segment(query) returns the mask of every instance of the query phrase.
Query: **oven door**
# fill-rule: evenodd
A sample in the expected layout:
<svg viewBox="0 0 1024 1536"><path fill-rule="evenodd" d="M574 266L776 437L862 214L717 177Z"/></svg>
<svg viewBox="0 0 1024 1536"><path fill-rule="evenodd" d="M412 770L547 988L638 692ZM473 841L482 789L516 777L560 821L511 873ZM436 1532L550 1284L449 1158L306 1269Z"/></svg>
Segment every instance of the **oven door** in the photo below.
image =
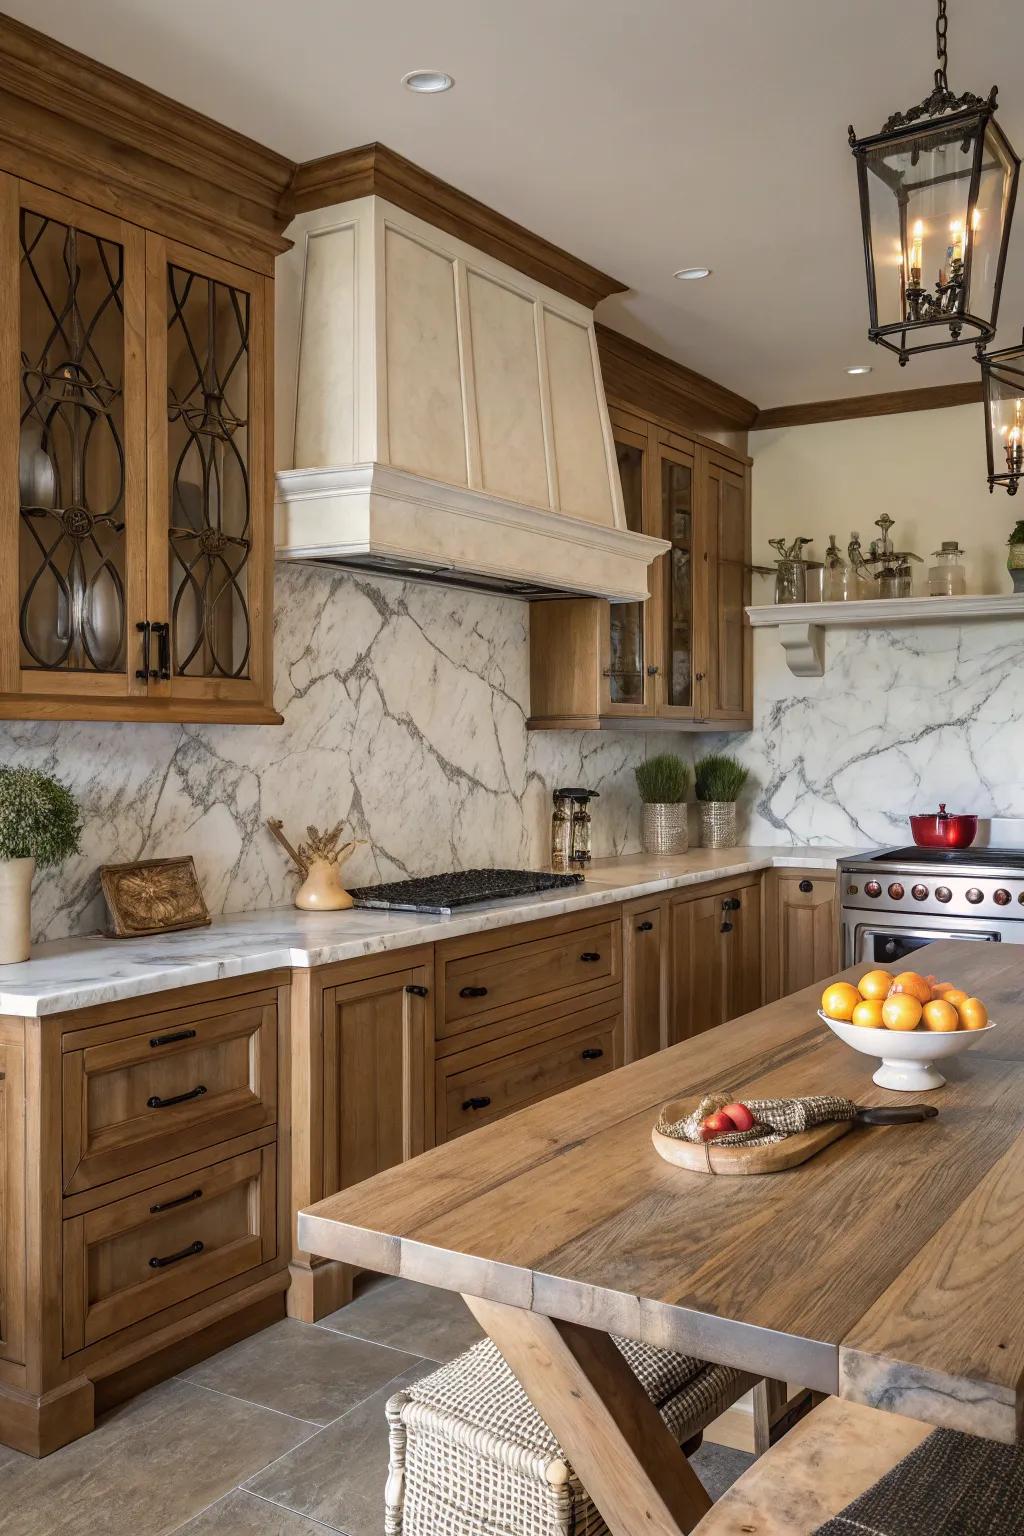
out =
<svg viewBox="0 0 1024 1536"><path fill-rule="evenodd" d="M999 928L943 923L937 926L895 924L891 927L882 923L857 921L861 914L850 914L844 918L844 965L867 963L885 966L903 959L924 946L942 940L986 942L1003 942L1003 936Z"/></svg>

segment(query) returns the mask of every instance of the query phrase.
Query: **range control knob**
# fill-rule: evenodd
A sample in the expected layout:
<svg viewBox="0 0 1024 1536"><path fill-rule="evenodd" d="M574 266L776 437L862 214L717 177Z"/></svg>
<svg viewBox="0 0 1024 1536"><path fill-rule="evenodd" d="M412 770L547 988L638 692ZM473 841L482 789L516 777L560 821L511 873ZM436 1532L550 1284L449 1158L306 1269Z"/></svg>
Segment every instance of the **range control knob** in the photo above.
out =
<svg viewBox="0 0 1024 1536"><path fill-rule="evenodd" d="M920 902L928 898L928 887L919 883L912 886L911 893L914 899Z"/></svg>
<svg viewBox="0 0 1024 1536"><path fill-rule="evenodd" d="M882 888L879 882L875 880L868 880L865 884L864 889L866 895L875 898L880 897Z"/></svg>
<svg viewBox="0 0 1024 1536"><path fill-rule="evenodd" d="M966 896L967 901L972 904L978 904L982 902L984 893L979 888L974 887L967 889Z"/></svg>
<svg viewBox="0 0 1024 1536"><path fill-rule="evenodd" d="M888 887L888 894L891 899L896 900L902 899L905 893L903 884L899 882L893 882Z"/></svg>
<svg viewBox="0 0 1024 1536"><path fill-rule="evenodd" d="M937 900L942 903L947 903L951 901L952 897L952 892L950 888L945 886L937 886L934 893Z"/></svg>
<svg viewBox="0 0 1024 1536"><path fill-rule="evenodd" d="M1004 906L1008 905L1011 900L1011 893L1004 888L997 888L993 894L993 899L997 905Z"/></svg>

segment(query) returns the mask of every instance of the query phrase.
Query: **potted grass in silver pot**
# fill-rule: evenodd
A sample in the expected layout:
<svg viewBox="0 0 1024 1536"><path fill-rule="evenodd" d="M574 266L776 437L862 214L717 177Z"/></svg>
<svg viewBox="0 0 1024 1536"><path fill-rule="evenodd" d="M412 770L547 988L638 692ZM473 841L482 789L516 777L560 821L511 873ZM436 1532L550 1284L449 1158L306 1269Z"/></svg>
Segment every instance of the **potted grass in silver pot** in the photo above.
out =
<svg viewBox="0 0 1024 1536"><path fill-rule="evenodd" d="M635 768L635 776L642 802L642 847L644 852L658 854L676 854L686 852L689 845L687 796L690 785L690 768L674 754L665 753L651 757Z"/></svg>
<svg viewBox="0 0 1024 1536"><path fill-rule="evenodd" d="M702 847L709 848L734 847L737 840L736 817L736 802L748 778L748 770L733 757L725 754L708 754L696 763L694 769L695 792L698 803Z"/></svg>

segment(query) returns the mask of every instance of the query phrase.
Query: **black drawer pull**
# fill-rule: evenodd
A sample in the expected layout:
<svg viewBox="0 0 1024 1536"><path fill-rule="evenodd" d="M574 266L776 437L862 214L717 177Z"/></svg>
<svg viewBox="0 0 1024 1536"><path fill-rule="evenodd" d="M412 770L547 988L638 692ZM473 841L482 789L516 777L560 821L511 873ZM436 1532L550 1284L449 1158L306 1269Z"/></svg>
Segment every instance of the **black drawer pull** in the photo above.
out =
<svg viewBox="0 0 1024 1536"><path fill-rule="evenodd" d="M741 909L741 902L739 898L731 897L722 901L722 911L735 911Z"/></svg>
<svg viewBox="0 0 1024 1536"><path fill-rule="evenodd" d="M186 1258L201 1253L204 1249L204 1242L197 1240L177 1253L162 1257L151 1257L148 1262L150 1268L159 1269L169 1266Z"/></svg>
<svg viewBox="0 0 1024 1536"><path fill-rule="evenodd" d="M601 957L600 953L596 952L582 952L579 957L580 961L587 963L595 963L600 961Z"/></svg>
<svg viewBox="0 0 1024 1536"><path fill-rule="evenodd" d="M150 1213L155 1214L164 1212L194 1201L202 1197L203 1191L199 1187L189 1193L172 1200L155 1204L150 1207Z"/></svg>
<svg viewBox="0 0 1024 1536"><path fill-rule="evenodd" d="M196 1037L197 1031L193 1029L186 1029L169 1034L153 1037L149 1041L150 1048L156 1048Z"/></svg>
<svg viewBox="0 0 1024 1536"><path fill-rule="evenodd" d="M427 987L416 984L409 984L404 988L407 994L419 997L425 997L429 994Z"/></svg>
<svg viewBox="0 0 1024 1536"><path fill-rule="evenodd" d="M157 675L160 680L170 680L170 623L154 622L151 627L158 640L158 673L152 675Z"/></svg>
<svg viewBox="0 0 1024 1536"><path fill-rule="evenodd" d="M720 933L728 933L733 931L733 923L724 920L720 926Z"/></svg>
<svg viewBox="0 0 1024 1536"><path fill-rule="evenodd" d="M486 996L488 991L487 987L477 986L465 986L460 991L460 997L465 998L477 998Z"/></svg>
<svg viewBox="0 0 1024 1536"><path fill-rule="evenodd" d="M198 1085L195 1089L169 1098L164 1099L154 1095L147 1100L147 1107L154 1109L160 1109L196 1099L204 1095L208 1091L204 1085Z"/></svg>
<svg viewBox="0 0 1024 1536"><path fill-rule="evenodd" d="M653 921L645 920L637 925L636 932L648 932L653 930L654 926Z"/></svg>
<svg viewBox="0 0 1024 1536"><path fill-rule="evenodd" d="M483 1109L491 1105L491 1098L487 1096L473 1096L462 1103L462 1111Z"/></svg>
<svg viewBox="0 0 1024 1536"><path fill-rule="evenodd" d="M798 888L800 892L807 894L813 892L813 882L808 879L802 879L799 883Z"/></svg>
<svg viewBox="0 0 1024 1536"><path fill-rule="evenodd" d="M586 1060L594 1060L602 1058L604 1054L603 1048L584 1048L581 1053L581 1059Z"/></svg>

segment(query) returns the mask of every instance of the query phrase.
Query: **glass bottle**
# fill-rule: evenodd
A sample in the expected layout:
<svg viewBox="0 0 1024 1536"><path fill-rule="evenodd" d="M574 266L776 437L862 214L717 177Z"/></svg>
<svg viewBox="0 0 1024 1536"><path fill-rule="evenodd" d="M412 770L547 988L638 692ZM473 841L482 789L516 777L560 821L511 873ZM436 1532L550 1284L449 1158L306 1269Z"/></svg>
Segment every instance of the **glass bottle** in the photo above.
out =
<svg viewBox="0 0 1024 1536"><path fill-rule="evenodd" d="M849 598L860 600L876 599L879 595L878 585L869 566L865 560L858 532L852 531L850 537L848 552L851 572Z"/></svg>
<svg viewBox="0 0 1024 1536"><path fill-rule="evenodd" d="M780 604L802 603L806 601L806 563L801 559L790 559L782 558L777 561L775 592L775 603Z"/></svg>
<svg viewBox="0 0 1024 1536"><path fill-rule="evenodd" d="M567 873L570 868L573 803L571 797L563 792L556 791L553 797L553 804L551 846L551 870L556 873Z"/></svg>
<svg viewBox="0 0 1024 1536"><path fill-rule="evenodd" d="M854 573L843 559L837 545L836 536L831 533L824 561L823 592L823 602L838 602L845 601L852 595L851 586L855 581Z"/></svg>
<svg viewBox="0 0 1024 1536"><path fill-rule="evenodd" d="M965 551L959 547L956 540L942 542L941 548L933 553L934 564L928 569L929 595L942 596L964 595L966 591L966 574L962 559Z"/></svg>

